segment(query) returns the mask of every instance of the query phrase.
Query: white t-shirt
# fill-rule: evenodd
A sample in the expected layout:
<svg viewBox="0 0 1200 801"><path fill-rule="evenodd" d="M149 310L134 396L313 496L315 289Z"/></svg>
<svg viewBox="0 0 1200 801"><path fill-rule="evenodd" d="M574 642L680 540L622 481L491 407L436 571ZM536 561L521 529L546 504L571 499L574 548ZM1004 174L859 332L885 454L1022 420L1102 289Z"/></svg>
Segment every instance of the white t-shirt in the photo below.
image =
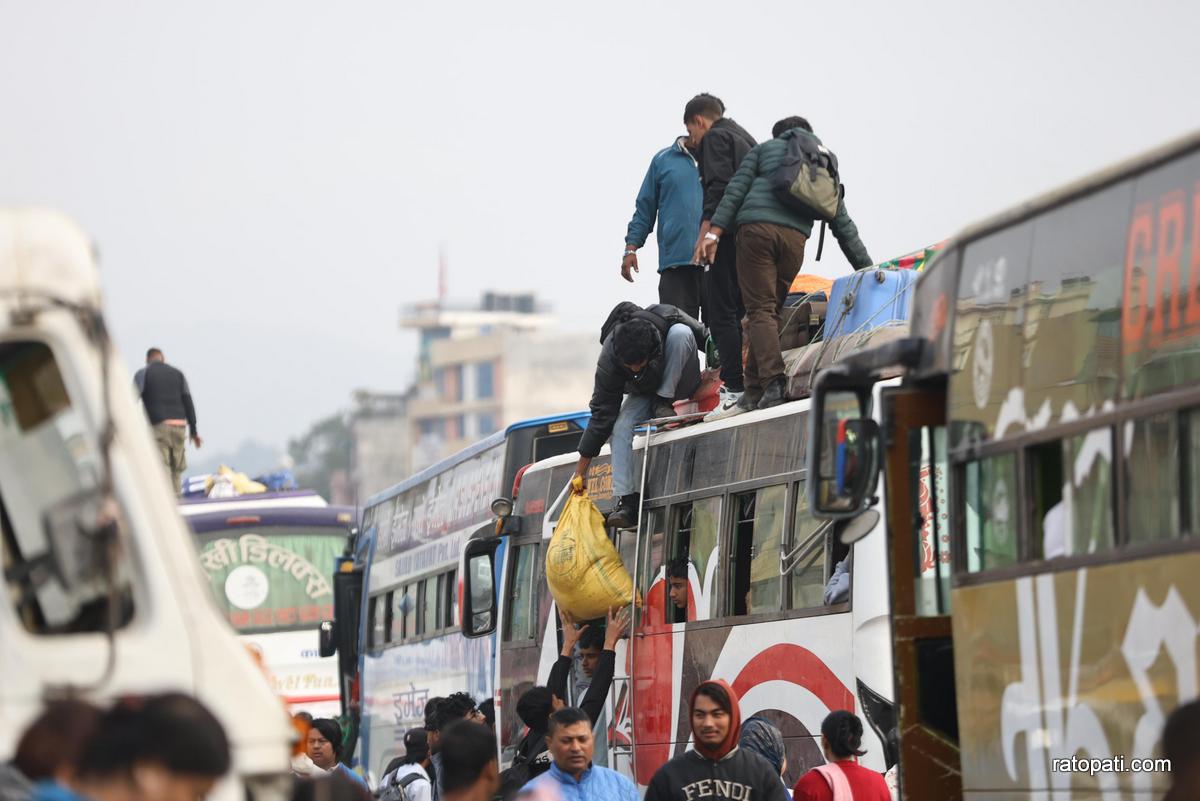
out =
<svg viewBox="0 0 1200 801"><path fill-rule="evenodd" d="M420 777L415 779L404 788L409 801L432 801L432 787L427 771L419 764L406 764L400 766L394 771L387 784L400 784L405 777L411 774L416 774Z"/></svg>

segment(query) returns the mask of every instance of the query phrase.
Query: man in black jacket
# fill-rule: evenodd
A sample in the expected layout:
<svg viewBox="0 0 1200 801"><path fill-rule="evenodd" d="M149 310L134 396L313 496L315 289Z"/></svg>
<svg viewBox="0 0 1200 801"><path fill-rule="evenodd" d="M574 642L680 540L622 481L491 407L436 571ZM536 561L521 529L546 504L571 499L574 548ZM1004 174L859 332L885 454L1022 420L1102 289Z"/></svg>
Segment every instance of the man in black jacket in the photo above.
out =
<svg viewBox="0 0 1200 801"><path fill-rule="evenodd" d="M702 223L693 255L694 264L702 264L702 245L706 239L711 220L729 183L746 155L758 142L735 121L724 116L725 105L716 97L704 92L691 99L685 106L684 121L693 148L697 149L703 196ZM720 358L723 385L718 405L705 419L714 420L727 416L737 403L744 389L742 362L742 337L741 320L745 312L737 277L735 236L718 245L717 253L704 273L705 322L710 326Z"/></svg>
<svg viewBox="0 0 1200 801"><path fill-rule="evenodd" d="M200 449L202 442L197 430L196 414L186 378L181 371L165 362L165 357L160 349L152 348L147 351L146 365L135 374L135 384L154 430L155 438L177 495L181 493L181 476L186 467L185 445L185 425L195 448Z"/></svg>
<svg viewBox="0 0 1200 801"><path fill-rule="evenodd" d="M693 692L689 706L693 736L693 749L671 759L654 774L643 801L692 801L697 798L719 801L787 801L787 792L778 775L767 761L757 754L739 748L740 710L737 696L725 681L705 681Z"/></svg>
<svg viewBox="0 0 1200 801"><path fill-rule="evenodd" d="M598 360L588 426L581 439L575 476L584 479L591 460L611 437L613 492L620 499L608 516L608 525L626 529L635 525L640 501L634 487L632 443L636 425L649 419L674 416L673 401L690 397L700 385L699 349L707 339L707 331L703 325L674 306L654 303L644 309L630 302L622 302L613 309L601 330L602 349Z"/></svg>

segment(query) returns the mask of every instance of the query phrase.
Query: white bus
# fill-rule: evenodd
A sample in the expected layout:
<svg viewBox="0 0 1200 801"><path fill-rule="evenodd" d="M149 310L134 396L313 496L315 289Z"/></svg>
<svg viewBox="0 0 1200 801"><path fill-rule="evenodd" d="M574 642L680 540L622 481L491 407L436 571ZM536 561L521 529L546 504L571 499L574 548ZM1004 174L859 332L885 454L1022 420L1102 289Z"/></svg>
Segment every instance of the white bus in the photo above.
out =
<svg viewBox="0 0 1200 801"><path fill-rule="evenodd" d="M580 412L515 423L367 500L352 559L344 560L334 578L336 620L323 637L324 653L338 652L344 700L363 772L373 784L391 760L402 753L404 731L423 725L425 704L431 698L465 690L479 703L493 696L493 642L489 639L465 639L460 633L461 584L456 569L465 541L493 518L491 502L511 484L519 470L535 460L575 450L590 414Z"/></svg>
<svg viewBox="0 0 1200 801"><path fill-rule="evenodd" d="M808 769L823 763L819 725L830 710L849 709L861 715L868 727L862 764L883 772L895 763L891 640L884 540L878 535L847 547L840 538L877 527L879 516L872 513L849 523L824 524L809 513L806 491L805 450L810 402L803 400L717 422L660 433L635 440L635 454L644 467L641 520L638 529L610 532L644 602L636 612L632 635L618 644L615 676L598 739L596 761L619 770L644 787L662 764L688 747L691 735L686 703L697 683L714 677L727 680L741 698L742 719L761 714L781 729L787 748L789 787ZM544 684L560 650L561 634L557 611L544 579L545 550L562 508L577 455L570 454L538 463L523 473L512 516L496 527L501 537L482 532L464 548L464 635L488 635L498 625L497 708L502 767L508 764L524 728L515 714L516 700L533 685ZM665 565L680 556L687 559L690 587L686 621L668 598ZM611 505L611 465L606 450L589 466L588 493L603 510ZM844 560L852 579L849 597L827 605L823 593L837 563ZM474 615L473 601L500 604L495 622ZM486 584L493 561L502 569L497 594Z"/></svg>
<svg viewBox="0 0 1200 801"><path fill-rule="evenodd" d="M338 559L346 552L355 521L354 507L309 504L307 500L318 495L298 495L299 506L264 503L256 496L248 496L241 505L231 499L223 502L219 510L185 515L194 534L200 562L210 580L215 601L247 646L257 653L266 668L275 691L285 700L291 712L307 711L315 717L336 717L341 711L336 657L320 657L314 629L322 622L333 620L333 577Z"/></svg>

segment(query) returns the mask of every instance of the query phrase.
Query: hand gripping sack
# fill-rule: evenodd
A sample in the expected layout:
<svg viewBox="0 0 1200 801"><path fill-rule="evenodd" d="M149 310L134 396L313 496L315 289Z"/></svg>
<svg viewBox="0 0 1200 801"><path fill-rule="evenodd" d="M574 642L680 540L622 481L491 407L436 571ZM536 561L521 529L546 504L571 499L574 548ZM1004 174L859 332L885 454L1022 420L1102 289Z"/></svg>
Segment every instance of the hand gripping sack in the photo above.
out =
<svg viewBox="0 0 1200 801"><path fill-rule="evenodd" d="M604 617L611 607L627 605L632 601L632 580L617 551L607 536L603 516L585 492L571 492L547 549L545 566L547 583L558 606L568 612L577 620L589 620ZM574 487L582 487L580 479L573 479Z"/></svg>

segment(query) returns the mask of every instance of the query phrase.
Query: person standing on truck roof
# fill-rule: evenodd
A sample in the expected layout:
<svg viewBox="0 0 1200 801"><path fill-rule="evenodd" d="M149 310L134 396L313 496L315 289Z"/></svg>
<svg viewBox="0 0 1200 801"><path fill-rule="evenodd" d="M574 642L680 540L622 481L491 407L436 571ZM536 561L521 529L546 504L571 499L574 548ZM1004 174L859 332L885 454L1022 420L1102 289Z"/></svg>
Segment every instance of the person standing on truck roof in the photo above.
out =
<svg viewBox="0 0 1200 801"><path fill-rule="evenodd" d="M638 272L637 250L643 246L657 219L658 269L659 277L658 294L660 303L673 305L698 319L701 307L706 305L703 301L703 268L693 260L693 243L699 230L703 195L693 141L690 136L679 136L672 145L659 151L652 159L636 198L634 214L627 228L620 275L626 280L633 283L632 273Z"/></svg>
<svg viewBox="0 0 1200 801"><path fill-rule="evenodd" d="M805 245L815 220L781 202L771 187L770 178L788 151L788 140L802 131L812 134L812 126L802 117L792 116L775 123L772 140L755 147L746 156L713 214L703 247L705 259L715 258L727 233L736 225L737 267L738 280L748 316L749 357L746 364L746 391L733 413L774 407L786 401L785 369L779 341L782 303L803 262ZM848 261L856 270L868 267L873 263L843 202L839 200L838 213L830 227Z"/></svg>
<svg viewBox="0 0 1200 801"><path fill-rule="evenodd" d="M725 681L704 681L694 690L689 705L694 748L670 760L655 772L643 801L691 801L700 797L717 801L787 801L786 790L774 768L759 755L738 747L741 726L739 700Z"/></svg>
<svg viewBox="0 0 1200 801"><path fill-rule="evenodd" d="M186 440L185 427L195 448L201 448L202 440L198 433L195 409L186 378L180 370L166 363L163 352L157 348L150 348L146 355L146 365L135 373L135 384L152 425L159 450L171 478L174 491L178 495L182 493L181 480L187 465L185 451Z"/></svg>
<svg viewBox="0 0 1200 801"><path fill-rule="evenodd" d="M684 122L692 142L697 149L703 193L702 220L693 249L692 260L705 266L705 321L711 328L721 363L722 388L717 406L706 419L719 419L738 402L744 389L741 320L745 313L737 278L735 245L733 237L710 258L705 258L702 247L710 227L710 222L728 185L746 155L758 142L732 118L725 117L725 107L721 100L710 94L702 93L691 99L684 108Z"/></svg>
<svg viewBox="0 0 1200 801"><path fill-rule="evenodd" d="M640 500L635 490L632 447L635 425L648 419L674 416L673 401L689 397L700 386L700 369L697 348L707 340L707 331L702 324L676 307L664 304L654 304L644 309L630 302L622 302L612 310L601 330L602 349L598 360L587 428L581 438L575 476L583 480L590 463L611 435L613 490L619 501L607 517L607 525L628 529L635 524Z"/></svg>

